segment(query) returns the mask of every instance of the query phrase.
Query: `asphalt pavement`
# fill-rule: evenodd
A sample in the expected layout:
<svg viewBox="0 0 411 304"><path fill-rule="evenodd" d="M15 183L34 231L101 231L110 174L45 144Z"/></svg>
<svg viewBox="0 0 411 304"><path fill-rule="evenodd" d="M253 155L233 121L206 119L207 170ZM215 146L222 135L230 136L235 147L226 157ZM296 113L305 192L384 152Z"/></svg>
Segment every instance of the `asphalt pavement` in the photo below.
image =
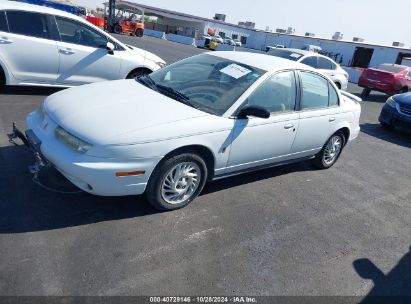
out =
<svg viewBox="0 0 411 304"><path fill-rule="evenodd" d="M0 95L0 295L257 295L335 295L364 296L368 294L411 295L411 153L411 133L399 130L386 132L376 121L387 96L373 93L362 105L361 130L359 138L346 147L336 165L328 170L315 170L308 162L280 167L217 181L207 185L201 196L186 208L171 212L158 212L149 206L144 197L98 197L84 193L62 194L49 191L34 183L27 168L34 160L25 148L12 146L5 137L13 121L23 128L25 115L38 107L44 98L57 90L19 87L6 89ZM120 36L121 40L156 53L170 63L205 50L157 39ZM65 182L41 175L42 183L52 182L62 190L76 190ZM359 87L350 84L349 91L359 93Z"/></svg>

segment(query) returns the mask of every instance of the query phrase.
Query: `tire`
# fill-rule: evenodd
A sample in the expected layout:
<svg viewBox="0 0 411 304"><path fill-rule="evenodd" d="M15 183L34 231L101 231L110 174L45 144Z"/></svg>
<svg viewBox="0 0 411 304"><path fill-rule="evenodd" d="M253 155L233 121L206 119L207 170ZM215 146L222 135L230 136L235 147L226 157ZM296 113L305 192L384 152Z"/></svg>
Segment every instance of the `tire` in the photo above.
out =
<svg viewBox="0 0 411 304"><path fill-rule="evenodd" d="M343 133L339 131L332 135L327 141L319 153L315 157L313 161L314 166L319 169L327 169L332 167L338 159L344 147L346 139ZM339 142L339 146L338 151L336 146L337 141ZM334 153L333 151L334 148Z"/></svg>
<svg viewBox="0 0 411 304"><path fill-rule="evenodd" d="M113 27L113 32L116 34L121 34L122 32L121 26L119 24L115 24Z"/></svg>
<svg viewBox="0 0 411 304"><path fill-rule="evenodd" d="M363 89L362 94L361 92L361 97L369 97L371 90L369 89Z"/></svg>
<svg viewBox="0 0 411 304"><path fill-rule="evenodd" d="M134 79L140 76L147 75L151 73L151 71L147 69L136 69L138 70L134 70L127 75L126 79Z"/></svg>
<svg viewBox="0 0 411 304"><path fill-rule="evenodd" d="M196 154L188 153L173 156L161 162L153 172L147 185L146 194L147 199L152 206L158 210L163 211L168 211L183 208L189 204L199 195L203 188L207 179L208 171L204 160ZM182 170L181 174L177 181L173 181L178 171L178 167ZM197 176L196 180L191 179L195 176ZM187 174L188 171L191 175Z"/></svg>
<svg viewBox="0 0 411 304"><path fill-rule="evenodd" d="M138 37L142 37L144 35L144 31L140 28L138 28L135 33L136 36Z"/></svg>
<svg viewBox="0 0 411 304"><path fill-rule="evenodd" d="M395 127L394 126L384 122L380 122L381 125L384 129L389 130L393 130Z"/></svg>
<svg viewBox="0 0 411 304"><path fill-rule="evenodd" d="M409 92L408 88L406 87L404 87L400 90L399 94L401 94Z"/></svg>

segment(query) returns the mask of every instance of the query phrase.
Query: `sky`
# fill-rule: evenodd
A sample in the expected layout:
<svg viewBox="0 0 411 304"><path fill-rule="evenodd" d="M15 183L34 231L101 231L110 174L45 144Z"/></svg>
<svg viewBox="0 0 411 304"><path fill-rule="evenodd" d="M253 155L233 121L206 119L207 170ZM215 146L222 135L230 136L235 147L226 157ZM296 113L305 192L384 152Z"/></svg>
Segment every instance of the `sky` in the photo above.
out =
<svg viewBox="0 0 411 304"><path fill-rule="evenodd" d="M222 13L227 15L226 22L238 24L238 21L251 21L256 23L256 28L265 30L267 26L274 31L278 28L286 28L291 27L295 28L297 34L303 35L307 32L315 33L317 37L326 38L331 38L334 33L338 31L344 33L344 40L350 40L354 37L364 38L366 42L378 44L391 45L393 41L404 42L406 47L411 47L411 33L410 18L408 14L411 10L411 0L405 0L268 0L256 0L252 1L236 0L208 0L204 1L188 0L128 0L128 1L185 13L212 19L215 13ZM72 0L73 3L80 4L92 8L96 6L102 6L103 0Z"/></svg>

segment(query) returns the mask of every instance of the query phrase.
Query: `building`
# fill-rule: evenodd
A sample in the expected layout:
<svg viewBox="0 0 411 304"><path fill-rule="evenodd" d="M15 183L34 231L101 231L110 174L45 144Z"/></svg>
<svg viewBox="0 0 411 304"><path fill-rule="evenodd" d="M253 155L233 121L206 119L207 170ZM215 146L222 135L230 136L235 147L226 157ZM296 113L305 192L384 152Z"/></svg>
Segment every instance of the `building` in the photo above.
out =
<svg viewBox="0 0 411 304"><path fill-rule="evenodd" d="M294 34L294 30L284 30L284 32L275 33L242 26L225 22L226 21L205 18L163 9L126 1L118 0L117 7L136 10L143 14L155 17L157 21L146 23L146 32L150 35L150 30L166 34L174 34L173 41L179 41L178 37L182 36L181 41L192 41L188 44L194 44L196 39L200 39L202 35L212 32L221 36L240 40L244 47L261 51L265 50L267 46L274 45L284 45L288 48L301 48L305 45L312 45L319 46L330 57L342 65L348 67L361 68L374 67L382 63L395 63L400 64L403 58L411 58L411 49L403 47L403 44L397 42L390 46L367 43L361 38L356 37L351 41L340 39L324 38L316 37L312 32L305 36ZM342 34L338 33L337 38L342 38Z"/></svg>

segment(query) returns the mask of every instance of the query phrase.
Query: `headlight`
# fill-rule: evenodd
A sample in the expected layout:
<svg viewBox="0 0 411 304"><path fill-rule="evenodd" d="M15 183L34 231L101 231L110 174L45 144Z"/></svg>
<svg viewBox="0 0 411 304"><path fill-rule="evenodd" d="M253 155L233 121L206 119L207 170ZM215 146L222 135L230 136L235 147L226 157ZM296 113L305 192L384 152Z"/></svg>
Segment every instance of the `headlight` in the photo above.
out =
<svg viewBox="0 0 411 304"><path fill-rule="evenodd" d="M162 62L156 62L157 65L161 68L165 67L166 65L166 63Z"/></svg>
<svg viewBox="0 0 411 304"><path fill-rule="evenodd" d="M59 126L55 130L55 135L57 139L75 151L79 152L80 153L85 153L90 149L92 148L92 145L72 135Z"/></svg>
<svg viewBox="0 0 411 304"><path fill-rule="evenodd" d="M396 103L392 97L389 97L386 102L386 104L394 108L396 108Z"/></svg>

